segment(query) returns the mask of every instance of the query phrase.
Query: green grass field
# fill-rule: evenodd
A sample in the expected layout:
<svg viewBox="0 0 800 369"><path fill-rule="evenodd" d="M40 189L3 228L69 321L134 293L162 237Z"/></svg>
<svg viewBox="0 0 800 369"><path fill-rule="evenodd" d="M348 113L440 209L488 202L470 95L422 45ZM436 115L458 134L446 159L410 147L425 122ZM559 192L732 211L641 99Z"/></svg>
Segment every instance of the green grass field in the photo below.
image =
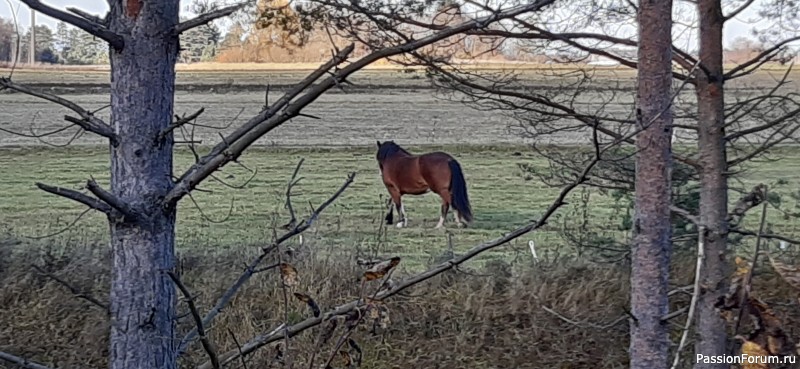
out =
<svg viewBox="0 0 800 369"><path fill-rule="evenodd" d="M306 158L300 174L303 178L296 188L293 202L299 218L309 214L311 205L317 206L340 187L349 172L356 172L355 181L339 200L327 210L305 237L327 251L362 249L367 254L398 255L410 260L406 265L425 264L448 248L446 231L432 229L438 220L439 198L434 194L404 197L410 221L408 229L397 229L391 225L380 238L384 202L388 195L380 181L373 148L329 149L304 149L254 148L242 157L242 162L258 174L241 189L229 188L212 179L200 187L205 191L193 193L197 206L188 198L181 203L178 225L178 248L183 251L198 250L205 252L246 247L270 242L277 226L285 224L289 217L283 206L286 183L300 158ZM90 147L64 149L0 148L0 167L4 168L0 189L0 223L12 237L28 242L53 242L29 239L59 231L73 221L85 208L68 200L44 193L34 186L37 181L79 190L92 175L103 185L107 185L108 159L104 149ZM463 163L476 219L470 228L457 229L451 219L448 230L453 233L452 245L457 253L486 240L494 238L539 216L557 194L558 188L549 188L535 179L526 179L518 165L522 163L545 169L547 162L522 146L450 146L446 147L410 147L414 153L441 149L452 153ZM782 160L753 166L734 187L748 189L760 181L771 184L781 178L785 183L770 190L782 196L785 210L796 211L788 192L796 191L800 182L800 149L781 149ZM512 256L512 249L527 252L527 240L534 240L541 253L564 252L565 242L557 232L565 218L576 223L574 211L579 205L578 192L574 194L546 229L526 236L501 251L485 255L483 259ZM610 196L593 191L588 209L591 230L619 238L626 234L619 230L619 215ZM89 212L68 230L52 238L68 242L95 242L108 239L107 226L103 216ZM240 166L231 163L216 177L234 186L244 184L252 175ZM769 217L771 230L795 237L800 231L793 221L772 210ZM176 161L176 174L189 165L190 155L182 151ZM745 221L749 229L755 229L757 217L751 214ZM732 194L731 203L738 197Z"/></svg>
<svg viewBox="0 0 800 369"><path fill-rule="evenodd" d="M538 218L559 192L518 167L522 164L544 171L553 169L515 134L505 131L512 118L435 98L421 72L369 70L352 77L355 92L330 91L306 111L324 119L298 119L268 134L239 159L247 168L231 163L215 176L235 189L210 179L180 205L176 236L182 280L192 291L201 310L207 310L260 250L257 246L268 244L290 218L284 207L286 184L301 157L305 159L292 202L301 220L339 188L351 171L356 173L355 181L304 235L307 245L291 262L298 267L302 290L312 295L324 310L358 297L356 277L364 271L351 257L404 258L393 277L402 278L431 264L451 247L457 254ZM587 263L574 257L577 245L563 236L564 229L625 252L630 231L621 228L627 210L607 191L577 189L545 227L473 259L458 272L448 272L416 286L390 300L391 327L383 342L364 331L354 335L365 351L365 369L393 367L554 368L570 357L571 367L618 368L627 364L627 320L605 330L589 328L582 322L603 325L629 313L628 270L623 263ZM37 264L103 301L108 301L112 265L107 248L108 226L104 216L87 210L82 205L38 190L36 182L81 190L91 176L107 189L109 172L108 149L89 134L65 148L48 147L37 141L0 133L0 285L0 302L0 338L5 350L54 367L107 367L108 317L29 267ZM403 197L411 222L404 230L383 224L387 192L381 182L375 156L374 140L393 139L416 154L440 149L454 155L463 166L476 219L470 228L435 229L440 203L436 194ZM305 76L305 70L179 71L175 113L181 114L207 108L199 124L223 125L244 109L242 120L258 112L264 102L263 84L288 85ZM800 239L796 215L800 213L800 145L771 150L776 161L754 162L731 180L730 204L758 183L768 184L773 206L769 208L767 231ZM270 331L286 320L277 273L256 273L214 323L209 336L221 353L237 349L228 332L235 332L241 342ZM108 73L79 71L52 73L19 70L14 79L70 98L92 110L106 105ZM0 125L17 132L43 132L63 126L63 109L30 97L0 93ZM694 276L694 239L676 243L670 281L675 287L690 284ZM753 280L758 296L790 307L796 296L779 277L758 271ZM747 98L757 89L774 84L775 71L752 74L726 86L726 99ZM298 366L318 347L314 332L291 339ZM597 85L632 86L635 74L608 68ZM633 110L633 91L622 91L603 110L624 115ZM564 132L550 141L568 151L587 140L584 133ZM531 69L519 77L532 81L525 88L546 90L554 81ZM265 367L275 355L271 346L250 356L251 367ZM187 369L208 359L198 344L180 363ZM310 315L306 306L293 300L288 306L292 323ZM174 174L179 175L192 163L189 151L177 151ZM757 231L760 209L753 209L744 219L743 228ZM219 130L198 131L198 138L207 146L219 141ZM689 296L680 293L670 298L670 312L689 305ZM587 255L591 262L621 259L599 250ZM543 263L532 264L527 242L533 239ZM752 257L753 237L746 238L736 251ZM597 93L586 92L579 109L592 109ZM687 138L675 151L693 152L695 143ZM63 144L71 137L72 130L47 142ZM570 323L542 309L544 305L574 321ZM190 319L179 320L180 333L193 326ZM689 90L681 108L694 108ZM671 332L674 341L682 332L676 323ZM484 264L497 258L517 262ZM535 137L540 144L552 137ZM580 232L585 213L587 227ZM796 82L783 88L796 90Z"/></svg>

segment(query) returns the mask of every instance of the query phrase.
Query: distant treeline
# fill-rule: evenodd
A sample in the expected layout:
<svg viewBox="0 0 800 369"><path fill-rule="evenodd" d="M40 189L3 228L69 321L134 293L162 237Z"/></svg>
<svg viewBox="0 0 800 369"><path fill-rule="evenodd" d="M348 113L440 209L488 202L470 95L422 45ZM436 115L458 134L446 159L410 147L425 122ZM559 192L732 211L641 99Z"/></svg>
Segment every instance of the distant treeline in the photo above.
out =
<svg viewBox="0 0 800 369"><path fill-rule="evenodd" d="M80 29L68 25L63 22L59 22L54 30L45 24L35 25L35 60L40 63L78 65L88 65L107 64L109 60L108 47L105 42ZM219 43L220 32L214 25L195 28L181 36L181 47L180 62L214 61ZM29 61L30 28L25 29L21 27L17 30L12 20L0 18L0 62L12 62L17 51L19 63Z"/></svg>

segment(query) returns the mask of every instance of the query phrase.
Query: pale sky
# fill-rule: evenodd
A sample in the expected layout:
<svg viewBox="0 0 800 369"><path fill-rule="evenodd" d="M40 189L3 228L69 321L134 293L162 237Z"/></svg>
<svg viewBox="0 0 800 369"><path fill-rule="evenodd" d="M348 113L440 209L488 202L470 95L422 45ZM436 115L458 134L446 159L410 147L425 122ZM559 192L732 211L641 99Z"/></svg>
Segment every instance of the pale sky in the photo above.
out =
<svg viewBox="0 0 800 369"><path fill-rule="evenodd" d="M736 18L726 23L724 34L724 42L726 46L737 37L742 36L752 37L750 32L753 26L749 21L756 18L762 0L755 0L753 4ZM106 13L108 9L106 1L98 0L48 0L44 2L53 7L64 9L68 7L76 7L93 14L101 15ZM13 5L14 11L17 12L18 21L21 26L27 28L30 24L30 16L29 9L18 0L9 0L5 1L0 1L0 17L7 18L11 18L12 11L9 6L9 2ZM46 24L55 30L56 21L45 15L37 13L37 24ZM182 15L192 15L185 10L182 9ZM225 29L224 24L219 24L224 33ZM187 5L190 1L184 1ZM186 5L182 5L183 9Z"/></svg>

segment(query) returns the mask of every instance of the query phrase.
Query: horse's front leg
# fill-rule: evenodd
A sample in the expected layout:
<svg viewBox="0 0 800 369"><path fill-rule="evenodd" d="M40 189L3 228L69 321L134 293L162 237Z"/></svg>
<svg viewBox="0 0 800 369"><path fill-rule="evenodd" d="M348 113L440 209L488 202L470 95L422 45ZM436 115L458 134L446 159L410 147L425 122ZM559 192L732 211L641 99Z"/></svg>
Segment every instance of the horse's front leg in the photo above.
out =
<svg viewBox="0 0 800 369"><path fill-rule="evenodd" d="M390 197L387 201L388 212L385 217L386 224L388 225L392 225L393 223L393 206L394 208L393 202L391 198Z"/></svg>
<svg viewBox="0 0 800 369"><path fill-rule="evenodd" d="M400 214L401 218L400 222L396 223L398 228L406 227L408 222L407 215L404 206L401 201L399 202L398 203L398 213Z"/></svg>

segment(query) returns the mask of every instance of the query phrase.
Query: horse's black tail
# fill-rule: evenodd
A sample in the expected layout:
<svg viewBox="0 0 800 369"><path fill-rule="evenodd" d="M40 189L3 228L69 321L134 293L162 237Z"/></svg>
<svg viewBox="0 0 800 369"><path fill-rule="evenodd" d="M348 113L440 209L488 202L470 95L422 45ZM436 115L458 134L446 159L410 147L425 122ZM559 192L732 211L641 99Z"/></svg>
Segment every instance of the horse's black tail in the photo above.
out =
<svg viewBox="0 0 800 369"><path fill-rule="evenodd" d="M468 223L472 221L473 216L468 196L466 182L460 164L454 159L449 160L449 165L451 172L451 183L450 181L451 201L452 205L464 221Z"/></svg>

